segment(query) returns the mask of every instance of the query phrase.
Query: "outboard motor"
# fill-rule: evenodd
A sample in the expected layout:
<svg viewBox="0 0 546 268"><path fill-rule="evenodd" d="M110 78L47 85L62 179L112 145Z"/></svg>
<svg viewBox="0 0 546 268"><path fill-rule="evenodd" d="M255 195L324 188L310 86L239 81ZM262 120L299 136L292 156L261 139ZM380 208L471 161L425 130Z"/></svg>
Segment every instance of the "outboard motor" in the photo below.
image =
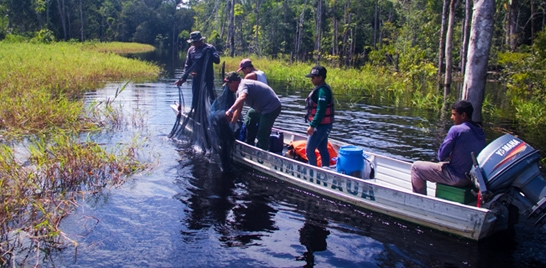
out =
<svg viewBox="0 0 546 268"><path fill-rule="evenodd" d="M480 152L470 173L475 179L480 189L482 206L490 209L494 209L499 213L501 218L507 219L514 216L505 214L511 214L510 207L516 206L525 214L530 218L538 218L535 223L537 225L543 225L546 217L546 181L540 171L538 164L540 157L539 151L534 149L524 141L509 134L505 134L492 142Z"/></svg>

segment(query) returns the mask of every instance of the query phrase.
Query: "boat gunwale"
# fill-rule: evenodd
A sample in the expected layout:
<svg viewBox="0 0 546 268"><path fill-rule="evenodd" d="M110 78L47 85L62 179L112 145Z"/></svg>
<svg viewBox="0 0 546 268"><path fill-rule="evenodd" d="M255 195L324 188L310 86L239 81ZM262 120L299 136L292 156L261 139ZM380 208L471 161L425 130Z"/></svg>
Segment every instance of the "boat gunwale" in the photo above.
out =
<svg viewBox="0 0 546 268"><path fill-rule="evenodd" d="M236 139L234 146L235 150L231 153L235 161L269 175L275 177L279 175L280 179L295 186L335 200L348 203L357 207L370 210L418 225L453 234L477 241L490 235L496 219L493 211L488 209L460 203L432 196L428 196L388 187L372 180L367 180L339 173L331 169L327 169L311 165L285 156L280 154L273 153L245 143ZM466 221L459 221L470 223L468 224L458 224L433 215L423 215L425 220L415 217L415 213L411 211L406 213L401 213L406 210L395 210L384 204L375 202L366 202L360 199L350 197L345 194L342 195L332 190L330 191L311 182L303 183L295 177L282 172L272 170L268 166L258 164L254 161L239 157L237 149L239 147L252 151L259 152L263 156L276 158L288 161L294 165L306 167L306 169L324 172L332 176L336 176L368 185L372 185L378 189L395 192L406 196L413 199L418 199L425 200L425 203L452 208L460 210L466 210L471 218ZM370 152L364 152L377 158L405 164L412 164L410 162ZM273 127L272 131L282 132L298 139L305 139L304 135L292 131ZM342 146L351 144L331 139L330 140L337 149ZM288 136L284 134L283 148L287 145L286 141ZM170 106L177 112L177 106L174 104ZM191 124L188 124L185 128L189 129ZM187 116L183 112L182 116Z"/></svg>

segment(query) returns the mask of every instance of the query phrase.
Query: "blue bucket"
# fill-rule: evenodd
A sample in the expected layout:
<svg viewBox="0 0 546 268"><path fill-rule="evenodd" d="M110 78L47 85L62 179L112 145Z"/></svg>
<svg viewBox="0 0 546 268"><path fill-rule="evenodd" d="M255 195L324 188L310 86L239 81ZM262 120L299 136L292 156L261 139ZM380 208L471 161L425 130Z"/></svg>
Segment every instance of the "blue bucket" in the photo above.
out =
<svg viewBox="0 0 546 268"><path fill-rule="evenodd" d="M350 145L351 146L342 146L339 150L336 166L336 172L346 174L358 177L360 177L362 171L364 167L364 163L363 150L362 148Z"/></svg>

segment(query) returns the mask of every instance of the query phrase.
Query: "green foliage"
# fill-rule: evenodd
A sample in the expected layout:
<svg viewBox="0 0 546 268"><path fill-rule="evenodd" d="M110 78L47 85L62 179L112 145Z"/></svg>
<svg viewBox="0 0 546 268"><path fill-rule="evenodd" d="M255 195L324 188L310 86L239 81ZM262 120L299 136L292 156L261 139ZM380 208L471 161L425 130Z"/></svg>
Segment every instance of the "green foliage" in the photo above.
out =
<svg viewBox="0 0 546 268"><path fill-rule="evenodd" d="M538 128L542 129L546 124L546 107L544 106L544 102L535 100L524 101L520 99L515 99L513 102L516 111L515 116L516 120L522 125L526 128Z"/></svg>
<svg viewBox="0 0 546 268"><path fill-rule="evenodd" d="M21 35L12 34L8 34L2 42L5 43L21 43L25 42L29 40L30 39L26 37Z"/></svg>
<svg viewBox="0 0 546 268"><path fill-rule="evenodd" d="M442 95L437 93L438 92L430 92L424 93L421 91L415 91L411 100L413 106L420 109L429 109L434 108L437 110L441 110L442 108L443 97Z"/></svg>
<svg viewBox="0 0 546 268"><path fill-rule="evenodd" d="M372 50L369 54L370 65L381 66L391 66L394 72L397 68L396 56L397 58L397 53L393 44L384 46L378 50Z"/></svg>
<svg viewBox="0 0 546 268"><path fill-rule="evenodd" d="M190 32L186 30L182 30L178 35L178 38L182 40L187 40L189 38L190 34Z"/></svg>
<svg viewBox="0 0 546 268"><path fill-rule="evenodd" d="M491 117L499 117L501 114L500 108L492 101L489 95L486 95L484 100L482 104L482 113Z"/></svg>
<svg viewBox="0 0 546 268"><path fill-rule="evenodd" d="M111 53L102 53L98 51L114 51L131 52L130 47L137 47L143 45L120 43L109 44L99 43L72 44L64 43L42 44L20 43L8 43L0 42L0 49L0 93L0 119L0 131L4 132L6 136L28 133L46 132L55 127L70 130L80 130L89 128L89 119L82 116L82 104L77 97L85 90L98 87L107 81L118 81L124 79L154 79L159 73L159 68L150 64L127 58ZM150 46L143 46L148 50L154 48Z"/></svg>
<svg viewBox="0 0 546 268"><path fill-rule="evenodd" d="M523 125L528 127L546 123L546 114L544 108L544 104L546 101L546 80L543 78L546 77L546 54L544 50L546 47L546 31L542 31L537 37L531 48L522 50L525 52L506 52L498 54L498 62L503 68L504 77L509 93L512 97L512 104L516 111L516 119Z"/></svg>
<svg viewBox="0 0 546 268"><path fill-rule="evenodd" d="M62 232L59 228L60 221L72 212L78 199L83 195L100 191L107 186L117 186L124 182L126 176L147 167L136 159L137 143L114 149L112 152L108 152L98 144L90 141L79 141L73 135L57 130L48 137L42 136L31 139L27 144L26 151L27 159L21 160L15 155L23 153L5 144L0 144L0 201L2 205L0 212L0 249L3 253L0 257L0 264L6 264L10 258L14 258L11 251L12 247L20 247L25 238L25 234L30 235L35 243L27 244L35 250L41 250L62 247L61 238L69 239L65 236L61 237Z"/></svg>
<svg viewBox="0 0 546 268"><path fill-rule="evenodd" d="M12 147L5 142L0 145L0 225L0 264L13 263L12 249L24 245L37 252L60 247L66 237L58 227L61 220L71 213L81 195L99 192L105 187L117 186L124 182L126 176L147 167L136 159L140 138L135 138L130 145L117 147L108 152L97 143L78 140L81 131L92 130L98 125L105 126L123 123L121 109L117 110L112 104L127 86L128 82L119 87L113 98L106 101L103 106L94 106L89 116L78 96L85 90L98 87L107 81L116 81L124 78L151 79L156 78L160 69L149 64L121 57L111 52L116 50L125 52L149 50L154 47L136 44L113 43L59 43L45 44L0 42L0 49L0 110L0 131L3 137L13 142L22 135L29 137L26 142ZM30 235L35 243L27 244L25 239Z"/></svg>
<svg viewBox="0 0 546 268"><path fill-rule="evenodd" d="M48 44L55 41L55 37L53 32L51 30L47 29L43 29L35 33L34 37L30 40L30 42L35 43L39 43Z"/></svg>

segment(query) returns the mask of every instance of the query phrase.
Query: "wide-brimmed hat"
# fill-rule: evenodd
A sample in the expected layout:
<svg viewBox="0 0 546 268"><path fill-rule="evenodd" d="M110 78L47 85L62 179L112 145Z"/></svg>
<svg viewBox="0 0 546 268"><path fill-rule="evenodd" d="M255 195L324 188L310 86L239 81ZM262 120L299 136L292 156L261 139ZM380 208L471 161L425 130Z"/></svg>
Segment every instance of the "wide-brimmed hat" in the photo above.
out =
<svg viewBox="0 0 546 268"><path fill-rule="evenodd" d="M320 76L324 78L326 78L327 71L325 67L321 66L316 66L312 68L309 74L306 75L306 77Z"/></svg>
<svg viewBox="0 0 546 268"><path fill-rule="evenodd" d="M187 41L188 43L197 42L202 40L206 38L204 37L202 37L200 32L198 31L193 31L195 32L191 32L190 35L189 39Z"/></svg>
<svg viewBox="0 0 546 268"><path fill-rule="evenodd" d="M237 72L229 72L228 74L227 72L225 79L224 77L224 82L223 86L225 86L228 82L239 81L241 80L241 78Z"/></svg>
<svg viewBox="0 0 546 268"><path fill-rule="evenodd" d="M241 71L243 68L247 67L252 66L252 63L250 59L243 59L240 63L237 72Z"/></svg>

